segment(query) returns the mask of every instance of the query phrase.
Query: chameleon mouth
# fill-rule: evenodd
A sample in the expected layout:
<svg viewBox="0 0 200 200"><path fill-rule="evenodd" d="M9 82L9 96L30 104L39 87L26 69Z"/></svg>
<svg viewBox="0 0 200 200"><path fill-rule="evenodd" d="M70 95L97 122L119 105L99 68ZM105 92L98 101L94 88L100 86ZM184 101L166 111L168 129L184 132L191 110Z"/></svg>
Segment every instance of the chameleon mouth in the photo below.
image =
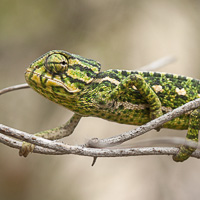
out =
<svg viewBox="0 0 200 200"><path fill-rule="evenodd" d="M26 81L32 85L31 82L33 82L38 86L42 88L48 87L52 88L53 87L61 87L67 91L67 92L72 93L78 92L81 90L72 86L69 86L69 87L60 80L56 79L58 78L54 78L51 76L46 75L48 74L43 74L43 75L34 71L30 69L27 69L25 73L25 77Z"/></svg>

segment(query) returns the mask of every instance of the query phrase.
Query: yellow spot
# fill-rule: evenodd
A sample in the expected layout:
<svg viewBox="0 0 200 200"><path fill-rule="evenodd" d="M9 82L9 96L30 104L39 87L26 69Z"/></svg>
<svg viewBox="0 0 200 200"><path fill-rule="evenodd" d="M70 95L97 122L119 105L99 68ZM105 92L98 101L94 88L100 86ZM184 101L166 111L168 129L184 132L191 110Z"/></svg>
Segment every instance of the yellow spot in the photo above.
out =
<svg viewBox="0 0 200 200"><path fill-rule="evenodd" d="M197 98L200 98L200 94L196 95L199 97Z"/></svg>
<svg viewBox="0 0 200 200"><path fill-rule="evenodd" d="M161 92L165 91L163 90L161 85L153 85L152 87L156 93Z"/></svg>
<svg viewBox="0 0 200 200"><path fill-rule="evenodd" d="M181 95L185 96L186 95L186 91L183 87L182 89L176 88L175 92L179 95Z"/></svg>
<svg viewBox="0 0 200 200"><path fill-rule="evenodd" d="M149 73L152 77L155 73L151 71ZM142 72L141 74L143 74Z"/></svg>
<svg viewBox="0 0 200 200"><path fill-rule="evenodd" d="M179 75L175 74L173 74L173 76L174 78L178 78Z"/></svg>
<svg viewBox="0 0 200 200"><path fill-rule="evenodd" d="M133 84L132 88L135 90L137 90L137 89Z"/></svg>
<svg viewBox="0 0 200 200"><path fill-rule="evenodd" d="M160 72L161 76L166 76L166 73L164 72Z"/></svg>
<svg viewBox="0 0 200 200"><path fill-rule="evenodd" d="M72 65L78 64L82 65L82 63L77 59L69 59L69 63Z"/></svg>
<svg viewBox="0 0 200 200"><path fill-rule="evenodd" d="M30 78L38 84L39 82L40 84L40 76L37 74L33 74L32 78Z"/></svg>
<svg viewBox="0 0 200 200"><path fill-rule="evenodd" d="M115 85L119 85L121 83L117 80L109 77L106 77L101 79L97 79L94 81L100 83L104 81L108 81L115 84Z"/></svg>

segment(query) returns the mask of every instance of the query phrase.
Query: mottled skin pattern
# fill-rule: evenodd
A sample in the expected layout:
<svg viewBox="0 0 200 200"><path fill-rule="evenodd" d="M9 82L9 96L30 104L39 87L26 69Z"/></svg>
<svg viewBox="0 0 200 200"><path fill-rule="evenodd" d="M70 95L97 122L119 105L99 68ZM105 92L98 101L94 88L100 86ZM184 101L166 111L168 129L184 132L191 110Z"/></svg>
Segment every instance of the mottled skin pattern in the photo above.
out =
<svg viewBox="0 0 200 200"><path fill-rule="evenodd" d="M172 74L152 72L146 72L122 70L109 70L100 72L100 64L94 60L88 59L63 51L54 50L45 54L33 62L27 70L25 77L29 85L36 91L52 101L61 105L69 109L75 113L71 120L64 125L54 129L38 133L35 135L50 139L59 139L72 133L79 121L81 117L90 116L99 117L108 120L124 124L142 125L148 122L152 119L156 118L190 101L200 97L200 91L199 80L187 77ZM194 111L183 115L168 122L163 125L164 128L179 129L188 129L187 138L197 141L200 122L199 108ZM182 146L178 154L172 158L176 161L182 161L188 158L195 149ZM20 151L20 155L27 156L29 152L33 150L33 146L25 142Z"/></svg>

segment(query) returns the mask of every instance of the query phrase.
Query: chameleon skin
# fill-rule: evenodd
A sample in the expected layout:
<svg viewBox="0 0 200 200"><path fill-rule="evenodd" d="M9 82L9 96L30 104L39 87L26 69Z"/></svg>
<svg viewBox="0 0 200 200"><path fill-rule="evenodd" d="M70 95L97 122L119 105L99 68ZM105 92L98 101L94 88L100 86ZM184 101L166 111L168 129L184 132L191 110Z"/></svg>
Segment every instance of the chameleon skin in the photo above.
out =
<svg viewBox="0 0 200 200"><path fill-rule="evenodd" d="M27 70L25 76L27 83L35 90L42 95L50 100L63 106L72 111L79 116L90 116L99 117L108 120L124 124L141 125L146 123L153 119L186 103L200 97L200 81L192 78L173 74L153 72L146 72L123 70L109 70L100 72L101 67L99 62L66 52L67 51L53 50L45 54L33 62ZM188 129L187 138L197 141L198 137L199 124L199 120L191 120L191 112L180 116L164 124L163 127L173 129ZM173 157L175 161L182 161L188 158L195 149L190 149L187 147L183 146L177 156ZM42 131L39 135L43 137L52 139L54 137L48 137ZM194 118L198 116L199 110L195 110ZM189 151L185 155L185 151Z"/></svg>

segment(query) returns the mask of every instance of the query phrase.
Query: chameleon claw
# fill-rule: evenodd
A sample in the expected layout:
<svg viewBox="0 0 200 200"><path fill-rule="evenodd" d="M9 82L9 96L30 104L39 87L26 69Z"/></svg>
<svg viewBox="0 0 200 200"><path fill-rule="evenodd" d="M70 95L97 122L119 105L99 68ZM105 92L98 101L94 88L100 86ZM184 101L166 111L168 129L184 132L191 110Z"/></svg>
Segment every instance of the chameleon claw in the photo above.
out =
<svg viewBox="0 0 200 200"><path fill-rule="evenodd" d="M23 142L22 146L19 151L19 155L22 156L27 157L30 152L32 153L34 149L35 145L30 143L24 142Z"/></svg>
<svg viewBox="0 0 200 200"><path fill-rule="evenodd" d="M91 165L92 166L94 166L95 162L96 164L97 158L98 157L93 157L93 161Z"/></svg>
<svg viewBox="0 0 200 200"><path fill-rule="evenodd" d="M161 130L162 126L160 126L154 129L158 132Z"/></svg>

